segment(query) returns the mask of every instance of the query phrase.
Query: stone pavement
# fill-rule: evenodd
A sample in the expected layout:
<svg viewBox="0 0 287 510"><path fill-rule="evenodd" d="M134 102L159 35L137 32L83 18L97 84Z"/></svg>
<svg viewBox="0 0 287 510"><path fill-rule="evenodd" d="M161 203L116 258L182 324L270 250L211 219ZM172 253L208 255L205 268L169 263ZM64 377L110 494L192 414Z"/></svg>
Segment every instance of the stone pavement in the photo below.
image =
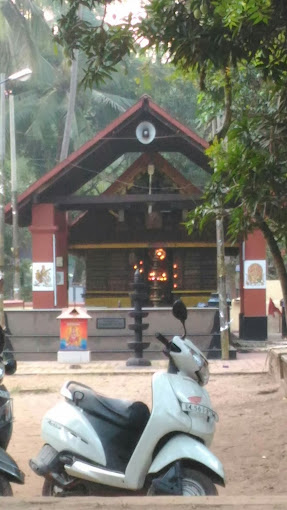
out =
<svg viewBox="0 0 287 510"><path fill-rule="evenodd" d="M131 374L150 374L160 370L165 370L167 366L167 360L153 360L151 367L127 367L124 360L94 361L86 364L82 363L79 365L69 365L51 361L47 362L41 361L30 362L20 361L17 364L17 371L14 376L38 374L50 375L55 374L67 375L84 373L91 374L112 374L116 375ZM237 360L230 360L226 361L220 360L209 360L210 372L213 375L252 374L262 373L268 371L268 352L251 352L243 353L237 352Z"/></svg>

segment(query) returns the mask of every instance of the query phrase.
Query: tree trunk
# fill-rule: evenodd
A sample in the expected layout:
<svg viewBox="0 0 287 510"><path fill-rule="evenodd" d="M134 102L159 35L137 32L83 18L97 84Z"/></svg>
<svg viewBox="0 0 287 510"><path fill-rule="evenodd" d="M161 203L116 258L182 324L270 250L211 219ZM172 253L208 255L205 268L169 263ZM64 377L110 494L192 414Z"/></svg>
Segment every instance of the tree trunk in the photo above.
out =
<svg viewBox="0 0 287 510"><path fill-rule="evenodd" d="M216 233L217 255L217 280L219 300L219 308L220 328L221 350L221 359L225 360L229 360L229 332L228 309L227 305L226 282L226 272L225 261L224 240L223 215L219 214L216 220Z"/></svg>
<svg viewBox="0 0 287 510"><path fill-rule="evenodd" d="M224 139L226 136L231 123L232 117L232 86L231 81L230 68L225 67L224 72L224 104L225 102L224 119L222 125L218 132L216 134L218 140Z"/></svg>
<svg viewBox="0 0 287 510"><path fill-rule="evenodd" d="M278 277L280 281L284 303L284 306L286 323L287 325L287 273L283 258L280 250L278 244L274 238L273 234L268 225L263 220L259 220L258 224L267 242L273 257L274 263Z"/></svg>
<svg viewBox="0 0 287 510"><path fill-rule="evenodd" d="M76 96L77 87L78 65L78 49L75 52L75 57L72 63L69 95L68 106L65 124L63 139L61 149L60 157L60 161L64 160L68 156L72 123L74 115Z"/></svg>
<svg viewBox="0 0 287 510"><path fill-rule="evenodd" d="M220 330L221 352L221 357L224 361L229 359L229 333L228 310L227 305L226 282L225 254L224 243L223 211L222 204L220 204L220 210L216 220L216 236L217 258L217 287L219 298L219 308ZM213 120L212 125L212 132L214 138L219 122L219 118ZM216 172L217 165L215 160L214 162L214 171ZM221 201L220 197L218 201Z"/></svg>
<svg viewBox="0 0 287 510"><path fill-rule="evenodd" d="M70 139L73 117L74 117L76 96L77 89L78 67L79 51L75 49L74 55L74 59L72 62L71 74L70 83L69 97L67 113L66 118L63 138L60 156L60 161L64 160L68 156L69 150ZM82 8L80 5L78 12L78 16L81 20L82 16Z"/></svg>

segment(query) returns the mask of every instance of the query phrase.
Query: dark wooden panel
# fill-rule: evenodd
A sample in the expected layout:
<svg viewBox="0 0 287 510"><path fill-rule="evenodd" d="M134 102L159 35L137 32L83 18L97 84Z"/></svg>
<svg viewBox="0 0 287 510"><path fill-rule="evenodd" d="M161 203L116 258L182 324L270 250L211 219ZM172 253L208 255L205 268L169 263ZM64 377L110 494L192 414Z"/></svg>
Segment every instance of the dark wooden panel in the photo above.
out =
<svg viewBox="0 0 287 510"><path fill-rule="evenodd" d="M115 291L121 291L130 290L130 286L132 275L132 269L129 264L128 250L117 250L88 250L87 259L87 292L92 290Z"/></svg>
<svg viewBox="0 0 287 510"><path fill-rule="evenodd" d="M107 250L88 250L87 254L86 265L86 287L87 291L92 290L107 290L107 273L108 269Z"/></svg>
<svg viewBox="0 0 287 510"><path fill-rule="evenodd" d="M82 196L78 195L54 197L53 202L58 208L66 210L86 210L91 209L94 211L98 209L104 210L113 207L130 208L130 206L136 204L138 208L142 204L145 210L147 202L157 205L164 205L176 209L192 208L198 199L198 195L194 194L189 196L175 193L167 194L135 194L115 195L111 196L107 195L91 196Z"/></svg>
<svg viewBox="0 0 287 510"><path fill-rule="evenodd" d="M196 290L200 290L217 288L216 263L216 250L211 248L191 248L185 250L182 264L182 281L183 289Z"/></svg>

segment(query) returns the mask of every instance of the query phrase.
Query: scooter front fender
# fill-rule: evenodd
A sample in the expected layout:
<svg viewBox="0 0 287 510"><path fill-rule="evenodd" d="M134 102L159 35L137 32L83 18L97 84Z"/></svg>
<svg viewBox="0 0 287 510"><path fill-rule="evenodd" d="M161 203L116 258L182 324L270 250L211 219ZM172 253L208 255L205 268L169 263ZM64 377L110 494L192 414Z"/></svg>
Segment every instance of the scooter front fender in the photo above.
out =
<svg viewBox="0 0 287 510"><path fill-rule="evenodd" d="M4 450L0 447L0 474L3 474L9 480L7 481L14 482L20 484L24 484L24 480L25 476L11 456Z"/></svg>
<svg viewBox="0 0 287 510"><path fill-rule="evenodd" d="M148 474L156 473L177 460L184 459L200 464L218 476L223 484L224 484L225 477L223 467L219 460L205 445L191 437L184 434L178 434L169 440L158 453L154 459L149 469Z"/></svg>

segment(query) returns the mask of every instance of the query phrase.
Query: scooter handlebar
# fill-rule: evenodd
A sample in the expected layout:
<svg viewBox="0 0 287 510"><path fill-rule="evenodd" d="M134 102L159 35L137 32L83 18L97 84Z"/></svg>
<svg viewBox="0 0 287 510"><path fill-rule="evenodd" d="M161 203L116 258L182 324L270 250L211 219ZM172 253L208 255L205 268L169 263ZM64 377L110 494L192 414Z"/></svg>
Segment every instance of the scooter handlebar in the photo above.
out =
<svg viewBox="0 0 287 510"><path fill-rule="evenodd" d="M156 333L155 335L158 340L166 346L164 347L169 347L170 345L170 341L164 336L160 333Z"/></svg>

